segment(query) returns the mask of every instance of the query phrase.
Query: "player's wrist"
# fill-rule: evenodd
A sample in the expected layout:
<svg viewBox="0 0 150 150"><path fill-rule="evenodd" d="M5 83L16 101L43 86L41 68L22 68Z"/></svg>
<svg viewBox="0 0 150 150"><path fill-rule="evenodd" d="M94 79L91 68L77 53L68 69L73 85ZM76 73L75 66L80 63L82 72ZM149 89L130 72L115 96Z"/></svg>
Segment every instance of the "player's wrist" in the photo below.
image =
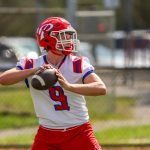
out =
<svg viewBox="0 0 150 150"><path fill-rule="evenodd" d="M46 65L42 65L39 67L35 68L34 74L38 74L42 72L47 69L55 69L50 65L48 65L44 64Z"/></svg>
<svg viewBox="0 0 150 150"><path fill-rule="evenodd" d="M74 86L73 84L68 83L66 89L67 90L73 92Z"/></svg>
<svg viewBox="0 0 150 150"><path fill-rule="evenodd" d="M36 74L37 72L41 70L41 67L35 67L37 68L33 68L32 71L32 75Z"/></svg>

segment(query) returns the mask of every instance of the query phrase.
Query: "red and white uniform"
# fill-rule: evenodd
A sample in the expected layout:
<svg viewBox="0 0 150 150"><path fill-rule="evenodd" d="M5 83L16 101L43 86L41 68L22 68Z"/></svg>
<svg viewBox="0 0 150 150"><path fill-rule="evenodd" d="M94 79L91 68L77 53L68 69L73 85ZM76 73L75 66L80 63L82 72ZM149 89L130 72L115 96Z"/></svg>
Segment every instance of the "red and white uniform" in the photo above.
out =
<svg viewBox="0 0 150 150"><path fill-rule="evenodd" d="M32 75L28 79L29 86L35 109L36 114L39 119L39 124L47 128L57 129L68 128L74 126L80 125L86 123L89 119L88 111L86 106L86 102L83 95L77 94L66 90L62 88L58 81L53 87L48 90L38 90L34 89L30 83ZM79 57L71 55L67 55L69 56L65 56L61 63L57 66L53 67L58 68L67 81L72 84L78 83L82 83L84 82L84 78L94 71L94 70L93 66L89 63L88 59L84 57ZM17 68L22 69L26 69L38 67L44 64L48 63L46 56L47 55L43 55L36 59L32 59L22 58L17 64Z"/></svg>

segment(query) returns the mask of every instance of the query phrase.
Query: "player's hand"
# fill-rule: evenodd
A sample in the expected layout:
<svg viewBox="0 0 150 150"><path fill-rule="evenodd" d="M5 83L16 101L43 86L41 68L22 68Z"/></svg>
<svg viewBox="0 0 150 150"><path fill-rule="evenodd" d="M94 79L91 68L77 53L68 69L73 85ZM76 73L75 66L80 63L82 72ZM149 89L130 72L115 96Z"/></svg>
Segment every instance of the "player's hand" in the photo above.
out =
<svg viewBox="0 0 150 150"><path fill-rule="evenodd" d="M38 74L42 72L47 69L53 69L53 67L49 64L45 64L37 68L36 72L34 73L37 74Z"/></svg>
<svg viewBox="0 0 150 150"><path fill-rule="evenodd" d="M56 76L57 74L59 84L64 88L64 89L69 90L70 84L63 76L58 69L57 71L56 69Z"/></svg>

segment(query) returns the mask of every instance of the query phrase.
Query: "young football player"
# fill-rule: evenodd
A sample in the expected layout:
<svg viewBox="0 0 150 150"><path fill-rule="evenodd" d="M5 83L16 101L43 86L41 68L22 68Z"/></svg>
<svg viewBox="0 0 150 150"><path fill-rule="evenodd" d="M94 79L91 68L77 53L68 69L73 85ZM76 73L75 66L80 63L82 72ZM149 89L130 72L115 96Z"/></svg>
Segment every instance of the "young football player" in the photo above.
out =
<svg viewBox="0 0 150 150"><path fill-rule="evenodd" d="M25 79L27 85L28 85L32 97L37 118L39 119L39 128L34 140L34 142L32 146L32 150L102 150L94 135L92 127L89 120L88 110L86 104L84 96L97 96L106 94L106 87L104 83L96 73L94 73L94 67L89 63L88 58L75 56L74 53L77 52L77 47L79 43L77 38L77 34L75 30L68 21L62 18L58 17L50 17L40 24L37 30L36 34L38 43L42 51L44 51L43 55L42 55L36 59L23 58L17 63L16 68L11 69L5 72L0 75L0 84L5 85L9 85L14 84ZM56 68L56 74L58 77L58 82L52 87L47 90L37 90L32 87L31 82L31 78L37 71L41 71L46 68Z"/></svg>

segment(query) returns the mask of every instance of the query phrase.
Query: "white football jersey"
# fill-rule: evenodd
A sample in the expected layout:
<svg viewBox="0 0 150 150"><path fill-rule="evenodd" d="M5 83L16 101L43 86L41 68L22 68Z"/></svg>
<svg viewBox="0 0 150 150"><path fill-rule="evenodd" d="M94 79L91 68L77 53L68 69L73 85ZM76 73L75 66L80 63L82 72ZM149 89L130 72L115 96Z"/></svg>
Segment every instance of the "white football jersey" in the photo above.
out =
<svg viewBox="0 0 150 150"><path fill-rule="evenodd" d="M68 91L62 88L58 82L52 87L47 90L37 90L33 88L30 81L31 81L32 76L25 80L29 82L28 83L33 101L36 114L39 119L39 124L45 127L50 128L55 128L57 129L62 128L66 128L82 124L88 121L89 119L88 110L86 106L86 102L84 96L79 94ZM74 84L79 83L83 84L84 78L94 71L94 67L89 63L88 58L84 57L79 57L71 55L69 55L64 57L62 61L57 67L62 74L69 83ZM38 67L44 64L48 63L46 55L43 55L36 59L34 59L22 58L17 64L17 68L22 69L20 70Z"/></svg>

